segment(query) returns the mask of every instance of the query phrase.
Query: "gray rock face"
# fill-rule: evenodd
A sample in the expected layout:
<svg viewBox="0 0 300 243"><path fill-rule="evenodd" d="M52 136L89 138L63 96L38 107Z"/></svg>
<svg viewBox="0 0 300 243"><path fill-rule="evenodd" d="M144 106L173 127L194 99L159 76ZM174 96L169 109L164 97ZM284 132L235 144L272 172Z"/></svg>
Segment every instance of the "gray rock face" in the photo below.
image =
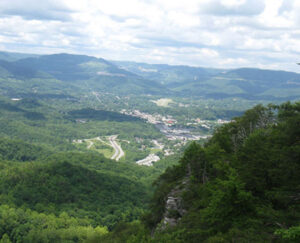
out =
<svg viewBox="0 0 300 243"><path fill-rule="evenodd" d="M165 205L165 212L163 217L161 226L161 230L165 229L167 227L175 227L182 217L186 212L186 211L183 207L182 193L187 189L187 185L189 184L190 176L190 169L188 165L188 172L186 176L179 185L172 189L170 193L168 194L167 199Z"/></svg>
<svg viewBox="0 0 300 243"><path fill-rule="evenodd" d="M153 230L152 235L156 233L155 232L164 230L168 227L172 227L176 226L183 216L183 215L188 211L184 209L182 197L183 192L187 190L190 181L191 171L191 170L189 163L187 167L187 171L186 175L180 183L171 190L167 196L165 203L165 212L163 216L160 224Z"/></svg>

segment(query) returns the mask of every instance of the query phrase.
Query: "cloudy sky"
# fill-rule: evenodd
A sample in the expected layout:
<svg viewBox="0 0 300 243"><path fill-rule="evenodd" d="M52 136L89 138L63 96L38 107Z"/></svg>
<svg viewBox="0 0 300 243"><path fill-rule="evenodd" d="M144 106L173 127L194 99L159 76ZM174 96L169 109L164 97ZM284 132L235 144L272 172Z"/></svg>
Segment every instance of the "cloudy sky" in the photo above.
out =
<svg viewBox="0 0 300 243"><path fill-rule="evenodd" d="M300 72L300 67L294 63L300 62L300 1L294 0L41 0L0 0L0 50L29 53L48 54L64 52L91 55L113 60L128 60L140 62L178 64L221 68L252 67L287 70Z"/></svg>

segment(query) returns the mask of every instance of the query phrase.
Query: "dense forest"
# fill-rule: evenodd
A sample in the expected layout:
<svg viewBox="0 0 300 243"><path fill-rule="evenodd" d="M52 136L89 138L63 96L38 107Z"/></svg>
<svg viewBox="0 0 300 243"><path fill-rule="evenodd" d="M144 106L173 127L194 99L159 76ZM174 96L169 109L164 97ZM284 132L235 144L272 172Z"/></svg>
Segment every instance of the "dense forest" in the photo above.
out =
<svg viewBox="0 0 300 243"><path fill-rule="evenodd" d="M113 232L102 236L103 242L300 242L300 176L300 102L292 104L286 103L279 106L271 105L264 107L259 105L248 111L242 116L234 119L234 121L219 128L211 139L203 146L196 143L191 144L185 152L178 165L167 169L155 182L156 189L148 212L142 217L141 224L136 223L119 225ZM176 207L166 212L166 207L170 195L174 195L174 188L177 188L177 198L179 202ZM166 224L165 217L173 219L177 224Z"/></svg>
<svg viewBox="0 0 300 243"><path fill-rule="evenodd" d="M117 163L95 152L62 152L17 140L0 138L0 242L229 242L299 242L300 238L300 176L300 102L279 105L257 106L217 129L211 139L203 145L196 142L190 144L177 164L167 168L165 172L159 176L161 169L138 166L130 163ZM171 196L177 200L173 208L168 207ZM151 185L153 179L155 191Z"/></svg>
<svg viewBox="0 0 300 243"><path fill-rule="evenodd" d="M120 163L104 158L101 154L91 152L85 153L72 152L52 153L46 150L40 150L35 146L15 140L4 139L1 143L0 174L0 234L3 242L82 242L99 238L100 235L114 228L117 222L131 222L138 219L145 209L151 193L150 182L159 175L160 171L153 168L143 167L125 163ZM15 154L6 152L10 149L14 152L16 147L20 149ZM41 151L46 152L41 156Z"/></svg>
<svg viewBox="0 0 300 243"><path fill-rule="evenodd" d="M56 55L11 57L0 62L0 242L123 242L134 243L148 242L300 242L300 125L299 74L266 70L250 69L225 70L178 66L109 62L103 59L76 55L58 54ZM152 154L161 159L150 166L140 166L136 162ZM112 156L118 146L124 150L123 156L117 162ZM168 120L175 123L162 131L156 123L166 124ZM142 71L142 68L157 69L156 75ZM189 139L194 132L198 136L194 142ZM174 134L181 134L181 138L174 138ZM280 104L284 99L292 102ZM168 104L159 104L166 99ZM214 93L220 89L223 93Z"/></svg>

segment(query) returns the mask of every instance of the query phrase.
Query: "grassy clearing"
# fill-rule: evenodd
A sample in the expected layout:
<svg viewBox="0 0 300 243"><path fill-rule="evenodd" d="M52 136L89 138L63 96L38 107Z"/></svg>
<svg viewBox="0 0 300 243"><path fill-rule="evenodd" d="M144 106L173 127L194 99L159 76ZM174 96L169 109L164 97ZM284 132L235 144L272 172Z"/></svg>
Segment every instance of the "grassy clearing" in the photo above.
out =
<svg viewBox="0 0 300 243"><path fill-rule="evenodd" d="M102 137L95 137L97 138L86 139L74 141L77 145L78 146L82 147L86 147L88 149L93 150L104 155L107 158L111 158L114 152L114 150L111 146L109 142L106 137L100 138Z"/></svg>
<svg viewBox="0 0 300 243"><path fill-rule="evenodd" d="M162 98L157 100L152 100L150 101L154 103L158 106L165 107L169 107L170 102L171 103L175 103L172 99L166 98Z"/></svg>

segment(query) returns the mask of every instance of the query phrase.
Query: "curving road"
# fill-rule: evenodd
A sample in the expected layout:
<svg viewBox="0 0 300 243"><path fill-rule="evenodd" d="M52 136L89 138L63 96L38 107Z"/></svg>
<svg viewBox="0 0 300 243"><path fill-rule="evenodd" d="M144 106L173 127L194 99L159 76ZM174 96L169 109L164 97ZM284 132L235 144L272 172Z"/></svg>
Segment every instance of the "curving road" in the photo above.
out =
<svg viewBox="0 0 300 243"><path fill-rule="evenodd" d="M100 137L92 138L98 140L107 145L112 147L114 149L114 153L111 158L112 159L117 161L121 159L120 158L124 156L125 154L123 150L120 145L116 142L118 135L113 135L108 137L109 143L104 142ZM87 145L87 149L91 149L94 144L94 140L93 142L92 139L85 139L81 140L84 141L88 143Z"/></svg>
<svg viewBox="0 0 300 243"><path fill-rule="evenodd" d="M87 143L89 143L87 147L87 149L91 149L91 148L94 144L94 142L89 140L86 140Z"/></svg>
<svg viewBox="0 0 300 243"><path fill-rule="evenodd" d="M118 161L119 159L125 155L125 154L120 145L116 142L117 136L118 135L111 135L113 136L109 136L108 138L111 146L114 148L115 152L111 158L112 159Z"/></svg>

